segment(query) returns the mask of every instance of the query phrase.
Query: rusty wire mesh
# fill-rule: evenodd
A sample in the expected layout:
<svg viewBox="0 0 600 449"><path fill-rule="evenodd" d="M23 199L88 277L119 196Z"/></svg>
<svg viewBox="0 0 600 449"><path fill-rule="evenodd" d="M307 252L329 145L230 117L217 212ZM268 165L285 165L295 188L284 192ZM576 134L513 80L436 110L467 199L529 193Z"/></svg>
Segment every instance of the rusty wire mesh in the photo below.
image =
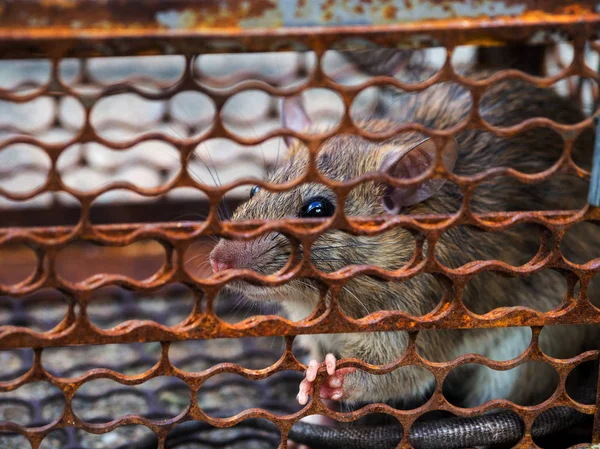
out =
<svg viewBox="0 0 600 449"><path fill-rule="evenodd" d="M170 360L183 372L191 373L207 369L220 363L232 362L250 369L263 369L280 359L284 349L283 338L263 338L223 339L181 342L167 348L157 343L144 343L56 348L43 351L44 368L54 375L64 378L75 378L100 367L131 376L145 372L157 363L163 350L168 350ZM144 382L139 389L107 380L96 381L81 390L74 402L74 407L87 422L99 425L129 413L139 414L153 420L171 420L181 412L189 401L190 393L186 385L175 377L161 377L152 383ZM294 392L301 378L300 373L291 371L255 383L240 376L222 374L215 377L203 387L198 400L207 414L237 413L248 407L260 407L279 414L295 413L300 407L293 402ZM113 327L120 316L122 320L141 318L166 323L176 323L188 316L193 295L183 285L172 285L152 295L112 288L97 298L97 313L92 313L96 325L103 328ZM48 384L35 382L31 390L4 395L0 411L4 419L30 427L46 427L60 414L64 406L63 394ZM97 435L82 431L76 425L50 431L40 447L77 448L96 447L127 448L148 438L151 430L139 425L126 425L111 432ZM185 441L207 447L239 447L250 444L261 448L277 446L279 437L250 429L234 429L230 431L190 435ZM47 292L40 297L46 313L38 313L21 300L3 301L3 306L11 305L8 324L42 329L55 327L56 317L52 312L56 297ZM26 374L32 367L34 356L32 348L1 352L3 365L1 382L5 382ZM233 298L218 303L217 312L228 321L246 317L248 306ZM26 448L26 441L18 434L0 434L2 448Z"/></svg>
<svg viewBox="0 0 600 449"><path fill-rule="evenodd" d="M38 414L28 423L3 421L0 430L22 434L34 449L59 428L102 435L133 424L149 427L159 438L160 448L172 427L186 420L203 420L217 427L228 427L250 418L266 418L279 426L282 446L292 425L306 415L323 414L345 423L378 411L396 418L405 430L427 411L440 410L468 417L501 407L518 411L528 431L518 447L534 447L529 431L536 417L543 411L563 404L589 415L598 415L598 405L577 403L566 393L566 378L576 365L598 359L599 351L590 351L568 360L551 358L542 351L537 340L544 325L599 323L600 313L588 300L587 289L600 268L600 258L576 265L562 256L558 241L578 223L600 221L599 210L587 205L576 211L474 213L469 206L475 179L452 178L463 192L463 206L452 216L395 216L391 218L347 218L340 212L330 220L296 220L238 223L221 220L218 208L226 193L257 184L278 191L309 181L324 183L342 199L361 179L335 185L314 168L288 186L268 185L257 179L261 173L211 183L195 160L207 160L200 145L212 139L226 139L214 151L225 155L211 164L218 169L240 161L239 146L249 147L246 158L263 160L255 149L266 146L267 162L274 163L279 145L275 138L288 134L303 140L313 155L328 136L347 131L381 141L390 135L373 135L354 125L348 110L360 94L370 87L387 84L411 93L442 81L456 81L470 91L474 100L503 77L514 76L544 87L562 83L581 97L584 83L573 79L598 80L597 70L585 63L583 30L573 45L573 60L545 79L505 72L480 82L459 76L450 60L455 48L447 41L446 55L433 76L413 84L391 78L368 78L358 83L346 83L324 68L327 50L334 48L335 36L295 37L307 53L290 55L289 69L275 76L241 69L204 74L202 58L190 51L166 61L163 76L110 77L95 79L92 60L63 60L72 48L46 49L47 78L35 80L21 80L27 69L0 92L4 104L22 105L45 100L46 117L40 124L7 114L2 129L0 151L36 154L8 168L0 167L0 195L4 206L0 242L3 267L0 276L0 295L4 296L0 346L7 353L35 347L29 368L3 374L0 389L6 395L42 381L57 388L53 397L64 401L64 408L49 419ZM437 388L425 406L405 411L376 403L347 414L330 410L317 397L299 412L274 413L263 402L230 418L214 418L201 403L202 387L222 373L234 373L252 381L266 380L284 371L303 371L306 367L291 352L296 334L388 331L411 328L410 342L402 358L379 368L356 360L344 360L341 366L354 366L379 375L407 365L422 366L435 376ZM296 324L279 315L259 315L230 323L219 314L219 292L234 276L276 286L296 276L319 278L334 299L347 280L365 273L400 282L420 273L442 273L460 293L474 275L489 268L520 277L551 267L566 275L567 293L561 306L547 313L530 310L500 310L481 317L463 307L459 293L448 296L433 312L418 318L399 311L382 311L358 320L344 315L335 302ZM210 234L246 240L277 230L305 249L327 229L335 228L351 233L374 234L398 226L407 227L420 235L414 262L391 273L378 267L354 266L331 274L315 270L307 254L297 262L290 262L285 274L265 276L239 271L211 277L190 260L192 253L205 256ZM532 360L545 363L557 370L559 381L555 394L542 404L525 408L499 399L473 409L462 409L447 401L440 390L446 376L457 366L476 362L502 371ZM497 261L477 261L466 268L451 269L440 264L431 253L418 253L425 241L432 246L447 228L468 224L490 232L499 232L526 222L543 226L539 251L531 262L517 268ZM160 413L126 415L100 423L83 418L77 408L78 392L96 380L112 380L124 386L138 386L164 376L181 381L177 387L189 392L189 402L166 418ZM529 325L533 339L524 354L507 361L492 361L480 355L466 355L447 363L433 363L419 356L415 342L421 329L485 328ZM249 90L272 97L293 95L309 89L326 89L339 95L341 110L331 112L329 99L322 100L323 118L340 117L339 125L325 135L307 136L278 130L277 101L263 100L263 109L239 120L227 113L227 102ZM238 364L235 358L191 371L182 370L168 354L173 341L265 336L286 337L280 359L258 369ZM134 344L160 342L161 348L141 372L129 375L121 364L108 364L97 369L82 365L75 373L49 370L44 357L52 348L80 345ZM590 174L575 164L569 150L583 130L592 126L592 117L572 126L537 119L506 129L491 126L475 114L449 130L419 130L431 136L449 136L469 126L480 126L493 133L511 135L542 125L552 128L565 142L565 154L554 167L537 175L513 175L524 182L541 182L563 171L589 181ZM108 286L149 295L172 284L182 284L191 297L177 320L169 313L129 313L118 307L110 308L98 299ZM119 153L142 145L157 158L148 162L143 150L119 163L123 166L149 169L141 176L121 172L116 179L90 179L90 173L115 174L114 158L93 159L108 148ZM127 95L116 107L99 113L102 101L128 94L161 103L151 120L140 123L135 113L128 117L117 114L132 106ZM176 221L204 201L208 216L202 221ZM184 92L196 108L186 116L174 105ZM43 319L32 319L24 308L36 306ZM53 322L48 315L53 301L61 312ZM600 438L600 421L595 419L594 443ZM378 43L393 43L396 36L378 37ZM159 70L152 59L146 69L152 74ZM401 446L410 447L406 431ZM275 42L267 34L262 42ZM168 382L156 390L172 388ZM31 109L22 114L31 120ZM492 172L479 173L482 180Z"/></svg>

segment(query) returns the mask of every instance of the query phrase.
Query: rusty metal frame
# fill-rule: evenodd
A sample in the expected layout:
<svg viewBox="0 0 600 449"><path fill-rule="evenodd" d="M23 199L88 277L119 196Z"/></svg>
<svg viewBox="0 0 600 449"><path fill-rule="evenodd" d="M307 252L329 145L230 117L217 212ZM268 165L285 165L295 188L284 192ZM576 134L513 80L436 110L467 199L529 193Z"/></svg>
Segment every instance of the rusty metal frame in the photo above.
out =
<svg viewBox="0 0 600 449"><path fill-rule="evenodd" d="M207 0L146 0L142 9L135 0L110 0L99 3L92 0L59 0L22 2L17 0L4 1L0 23L1 28L17 31L35 30L48 32L60 29L80 36L91 30L112 34L116 31L131 32L139 34L141 30L168 31L178 31L189 30L202 33L209 33L214 30L231 30L232 34L255 29L307 26L318 27L366 25L371 26L406 24L433 21L467 20L474 19L484 21L513 18L526 22L542 19L549 23L554 18L567 21L598 12L598 2L593 0L579 1L544 1L526 0L491 2L470 2L463 0L426 1L406 2L402 0L372 1L332 0L319 0L308 2L301 0L233 1L218 3Z"/></svg>
<svg viewBox="0 0 600 449"><path fill-rule="evenodd" d="M600 19L600 3L596 1L540 1L531 0L488 2L468 2L464 0L426 1L406 2L402 0L320 0L316 1L238 0L223 3L206 0L146 0L142 9L136 0L109 0L102 2L91 0L70 0L30 1L8 0L3 3L0 12L0 48L2 57L40 57L112 56L130 54L192 54L229 51L271 51L287 48L304 48L329 47L332 43L346 37L362 37L378 43L393 42L394 46L416 46L497 45L507 42L523 42L540 43L557 40L565 36L595 39L598 35L598 23ZM340 16L334 11L345 11Z"/></svg>
<svg viewBox="0 0 600 449"><path fill-rule="evenodd" d="M0 327L0 348L35 348L34 366L20 378L0 383L0 391L12 391L32 381L48 381L62 390L66 404L61 418L45 427L28 428L8 422L0 423L0 430L17 432L27 437L34 449L51 430L75 426L92 433L106 433L119 426L135 423L147 426L158 435L161 449L171 427L186 420L202 420L225 428L252 417L265 417L280 427L284 449L288 431L303 416L319 413L341 421L351 421L374 411L395 416L405 429L427 410L446 410L460 416L473 416L495 408L516 410L525 422L526 434L517 447L536 447L529 433L534 419L544 411L562 404L595 417L593 442L600 443L600 408L578 403L567 395L564 384L571 369L585 361L598 360L600 353L594 350L567 360L554 359L541 352L538 339L543 325L600 323L600 312L587 300L586 289L593 276L600 272L600 258L580 266L568 261L560 254L560 240L571 227L583 221L600 222L600 208L588 206L579 211L474 214L468 203L476 184L491 174L488 170L474 179L453 177L465 195L461 209L452 216L396 216L393 220L348 218L340 211L330 220L287 220L268 222L231 223L219 220L217 206L228 189L257 181L249 178L216 188L194 181L187 169L191 152L200 141L220 136L243 144L257 144L277 136L290 135L304 140L314 157L322 140L339 132L355 132L373 140L384 140L389 135L374 135L354 127L346 110L341 126L318 138L280 129L258 139L244 139L229 132L220 121L220 112L229 96L250 88L278 96L289 96L311 87L324 87L338 92L347 108L364 88L388 83L408 91L419 91L437 82L452 80L463 84L477 99L487 86L507 77L518 77L544 87L575 74L598 80L597 72L583 63L584 42L597 37L600 21L597 2L500 2L525 5L518 14L475 18L456 15L454 7L466 2L450 1L447 17L418 16L411 22L374 16L368 24L352 25L335 21L310 23L290 28L270 18L287 3L248 1L248 16L235 16L245 2L234 2L225 15L235 23L194 19L172 29L151 19L160 11L207 8L216 2L148 1L146 11L133 1L81 1L4 2L0 14L0 53L5 57L45 57L52 61L51 81L41 89L25 95L0 90L0 99L21 103L44 95L77 97L85 111L85 125L69 143L46 144L28 135L12 137L0 143L0 150L13 143L29 143L45 150L53 163L46 183L31 193L16 194L0 189L0 195L20 202L47 191L68 191L82 203L79 223L70 227L0 228L0 247L18 242L34 249L37 259L36 273L18 284L0 285L0 294L20 298L43 288L58 289L71 300L64 320L52 331L41 333L14 326ZM182 379L195 394L208 379L223 372L237 373L249 379L263 379L281 371L306 369L292 354L293 336L312 333L367 332L410 329L410 343L402 358L379 368L357 360L343 360L340 366L356 366L370 373L383 374L404 365L423 366L435 376L438 386L431 400L419 409L404 411L375 403L351 414L332 412L317 398L296 414L278 417L261 409L249 409L227 420L210 417L199 407L194 393L188 408L173 420L161 423L138 416L127 416L101 426L83 421L73 411L71 403L78 388L92 379L107 378L131 386L164 374ZM347 280L362 274L375 274L386 279L405 280L425 271L444 274L460 291L473 276L486 269L517 276L553 267L567 273L571 293L577 279L581 285L581 298L567 297L559 310L543 313L522 309L477 316L465 308L459 293L425 317L413 317L401 312L379 312L357 321L344 315L336 303L297 324L276 316L259 316L234 325L216 317L214 301L221 287L236 277L276 286L300 275L320 278L328 287L334 299ZM385 77L377 77L359 86L341 86L323 72L320 63L326 50L347 37L365 38L379 44L415 46L445 45L450 55L456 45L548 41L560 36L573 40L576 54L572 64L552 78L539 78L513 71L505 71L481 82L459 77L448 61L434 77L416 85ZM335 273L318 272L307 257L289 266L284 275L261 276L245 269L202 279L184 269L184 252L200 236L213 235L250 239L271 231L281 232L306 249L328 226L359 234L377 234L400 225L421 234L413 263L392 273L372 266L358 266ZM182 164L178 176L164 188L144 190L123 182L85 194L69 187L62 181L56 166L59 155L74 142L98 142L117 151L151 138L167 142L179 150ZM195 90L210 96L216 106L215 123L199 137L178 139L159 133L145 134L130 142L118 143L104 139L90 123L90 111L101 97L129 91L147 99L164 99L183 90ZM553 397L536 407L523 407L499 399L468 411L450 404L440 392L445 376L458 365L476 362L504 371L527 361L541 361L555 368L561 381ZM301 48L315 52L317 65L303 85L288 90L255 80L247 80L222 93L196 83L191 68L196 53L230 51L268 51L287 48ZM181 54L186 57L186 69L178 83L157 93L140 90L132 82L106 86L98 93L83 95L58 77L58 63L64 57L160 53ZM449 228L466 223L487 231L501 231L523 223L536 223L544 228L539 254L527 265L516 268L497 261L476 262L465 269L452 270L441 265L433 256L420 254L425 241L431 245ZM170 328L153 322L132 322L113 330L96 329L85 312L92 292L106 285L118 285L130 290L151 291L172 283L186 284L196 295L196 308L184 323ZM210 213L205 222L96 225L90 219L91 203L108 190L121 188L156 197L175 187L195 187L209 197ZM150 278L140 282L126 276L101 274L77 283L61 278L54 268L58 253L72 242L86 241L111 246L125 246L148 238L160 243L167 258L164 266ZM419 329L478 328L529 325L534 333L531 345L519 358L503 362L493 362L480 355L465 355L452 362L438 365L419 357L415 344ZM229 362L203 372L191 374L177 369L168 358L169 343L177 340L270 335L286 336L287 348L279 362L264 370L249 370ZM56 377L43 368L41 357L44 348L64 345L138 342L160 341L163 349L159 363L141 376L126 376L107 369L92 370L74 379ZM513 134L541 125L552 127L565 140L565 153L557 165L543 174L514 176L526 182L542 181L561 171L587 179L591 176L573 163L569 149L580 133L594 122L592 118L571 127L538 118L507 129L494 127L474 115L470 120L492 133ZM341 201L356 184L375 178L371 175L333 186L313 165L303 177L286 186L259 185L280 191L308 181L328 184ZM400 130L416 129L428 135L444 137L464 129L466 123L442 132L406 124ZM406 432L400 447L410 447Z"/></svg>

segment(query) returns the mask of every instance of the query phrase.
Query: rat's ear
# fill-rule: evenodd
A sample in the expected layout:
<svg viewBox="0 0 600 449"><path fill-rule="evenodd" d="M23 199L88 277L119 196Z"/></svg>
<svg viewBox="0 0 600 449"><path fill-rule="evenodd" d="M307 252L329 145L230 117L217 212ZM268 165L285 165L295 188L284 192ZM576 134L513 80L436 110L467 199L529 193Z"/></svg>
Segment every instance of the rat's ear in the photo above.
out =
<svg viewBox="0 0 600 449"><path fill-rule="evenodd" d="M282 100L282 109L281 114L283 127L298 132L304 131L312 125L312 123L304 108L301 96L297 96L293 97L287 97ZM293 138L285 135L284 140L287 145L292 146Z"/></svg>
<svg viewBox="0 0 600 449"><path fill-rule="evenodd" d="M383 162L382 171L395 178L401 178L405 179L418 177L428 169L435 159L436 145L434 141L429 138L409 148L399 152L391 151ZM383 199L383 205L388 213L398 213L402 208L416 204L429 198L441 188L446 179L427 179L420 184L410 187L401 187L387 186ZM453 170L457 159L458 145L455 139L451 137L445 141L442 150L442 155L445 166L449 171Z"/></svg>

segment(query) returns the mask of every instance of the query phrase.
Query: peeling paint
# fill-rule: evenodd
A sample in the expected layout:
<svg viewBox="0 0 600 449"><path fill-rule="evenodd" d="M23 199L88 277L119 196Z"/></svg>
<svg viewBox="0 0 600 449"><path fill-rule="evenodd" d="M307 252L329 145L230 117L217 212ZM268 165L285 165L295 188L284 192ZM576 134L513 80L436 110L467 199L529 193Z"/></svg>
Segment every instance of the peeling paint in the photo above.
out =
<svg viewBox="0 0 600 449"><path fill-rule="evenodd" d="M426 20L441 20L455 18L461 18L470 19L484 17L493 18L497 17L516 16L523 14L528 10L526 2L488 1L419 1L407 2L403 0L374 0L370 1L358 0L319 0L306 3L302 0L293 0L289 2L283 0L279 5L283 12L284 26L306 26L329 25L360 25L402 23ZM325 13L330 13L324 21Z"/></svg>
<svg viewBox="0 0 600 449"><path fill-rule="evenodd" d="M303 42L315 36L338 37L342 40L359 33L368 39L401 47L424 47L434 45L496 45L511 41L538 43L555 42L567 35L597 38L600 28L600 1L522 0L315 0L230 0L219 2L212 0L42 0L5 0L0 3L0 42L3 52L0 56L18 53L15 45L23 41L22 48L27 48L26 40L43 40L47 43L70 39L76 41L70 48L76 47L85 53L94 39L119 39L129 36L137 36L136 44L128 43L126 47L130 52L135 45L146 54L160 53L167 39L176 39L182 31L191 39L200 39L203 51L216 51L220 48L234 48L238 51L265 51L276 47L276 37L285 35ZM53 46L55 53L68 47ZM546 31L550 23L554 32ZM113 45L114 52L122 51Z"/></svg>
<svg viewBox="0 0 600 449"><path fill-rule="evenodd" d="M479 2L476 8L473 4L459 3L453 6L453 13L458 16L467 17L487 16L491 18L499 16L517 16L525 13L528 7L524 4L508 5L506 1L489 1L485 2Z"/></svg>
<svg viewBox="0 0 600 449"><path fill-rule="evenodd" d="M256 18L241 19L239 22L239 26L244 29L253 28L257 28L261 27L261 23L265 20L274 26L279 27L285 26L280 11L276 10L271 10L266 13L264 17Z"/></svg>
<svg viewBox="0 0 600 449"><path fill-rule="evenodd" d="M316 27L415 24L448 20L503 20L507 18L530 20L532 16L550 19L583 18L592 14L600 14L600 1L588 1L569 2L554 0L541 1L533 0L410 0L231 0L219 2L212 0L32 0L25 2L18 0L6 0L0 4L0 29L24 29L40 26L32 17L46 17L49 26L64 31L69 29L90 30L102 28L102 23L109 23L114 30L156 29L201 31L212 29L252 29L311 26Z"/></svg>
<svg viewBox="0 0 600 449"><path fill-rule="evenodd" d="M196 19L195 13L190 10L186 10L181 12L176 10L170 10L165 12L157 12L156 17L157 23L161 25L170 29L182 29L191 28L194 26Z"/></svg>

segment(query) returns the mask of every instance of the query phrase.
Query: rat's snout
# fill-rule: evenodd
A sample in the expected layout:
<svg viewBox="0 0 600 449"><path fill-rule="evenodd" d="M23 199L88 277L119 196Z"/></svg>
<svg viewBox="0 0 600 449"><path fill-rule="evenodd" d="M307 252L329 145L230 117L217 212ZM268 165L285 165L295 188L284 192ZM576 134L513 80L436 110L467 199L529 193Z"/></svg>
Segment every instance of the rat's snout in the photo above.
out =
<svg viewBox="0 0 600 449"><path fill-rule="evenodd" d="M270 273L277 270L268 271L273 265L281 265L281 269L286 264L277 259L281 251L278 247L279 243L265 236L254 240L246 241L221 239L211 252L209 258L209 262L212 268L213 272L217 273L229 269L249 269L261 273Z"/></svg>
<svg viewBox="0 0 600 449"><path fill-rule="evenodd" d="M221 239L212 251L209 257L209 261L212 268L213 272L217 273L227 269L244 268L248 268L250 264L249 264L251 248L248 242L234 241L228 241Z"/></svg>
<svg viewBox="0 0 600 449"><path fill-rule="evenodd" d="M214 273L228 269L229 269L233 268L233 264L228 260L225 261L221 260L219 256L212 253L209 258L209 261L212 269Z"/></svg>
<svg viewBox="0 0 600 449"><path fill-rule="evenodd" d="M235 253L228 247L229 245L222 240L215 246L209 257L209 261L212 269L214 273L216 273L227 269L231 269L236 267Z"/></svg>

